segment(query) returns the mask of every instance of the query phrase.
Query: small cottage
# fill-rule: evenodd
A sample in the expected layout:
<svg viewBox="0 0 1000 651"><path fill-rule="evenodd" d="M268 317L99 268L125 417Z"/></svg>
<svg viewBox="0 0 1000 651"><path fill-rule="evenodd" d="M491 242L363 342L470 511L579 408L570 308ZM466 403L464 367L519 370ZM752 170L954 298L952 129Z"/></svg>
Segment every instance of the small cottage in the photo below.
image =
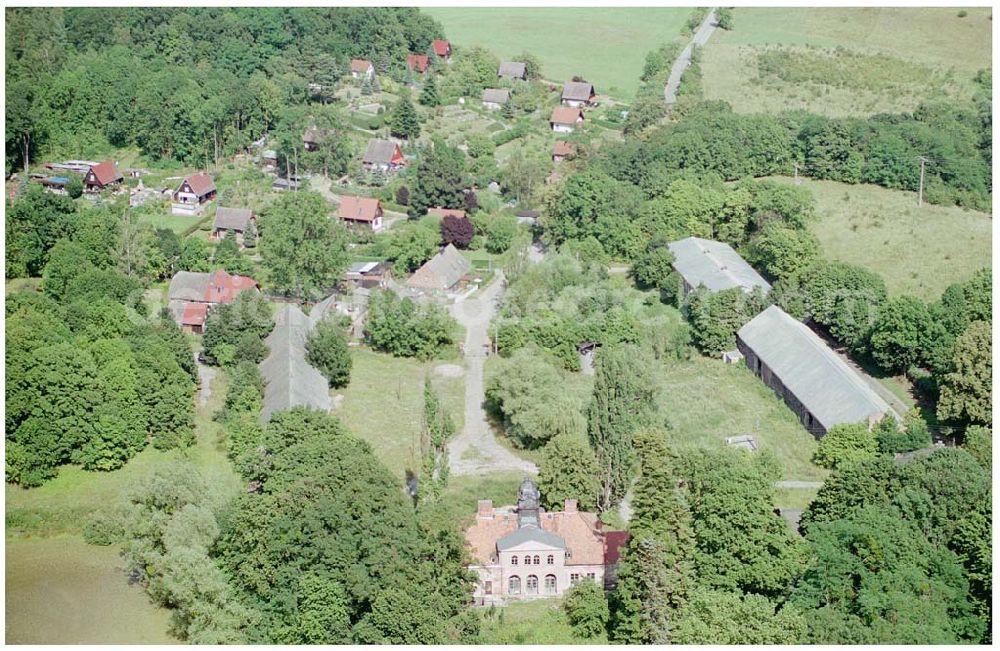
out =
<svg viewBox="0 0 1000 651"><path fill-rule="evenodd" d="M199 173L186 178L173 194L171 210L172 214L190 216L200 214L204 204L215 198L217 192L213 179L206 173Z"/></svg>
<svg viewBox="0 0 1000 651"><path fill-rule="evenodd" d="M325 134L325 132L315 126L312 126L304 131L302 139L304 150L312 152L317 151L322 140Z"/></svg>
<svg viewBox="0 0 1000 651"><path fill-rule="evenodd" d="M407 162L398 144L389 140L377 139L372 139L368 141L367 147L362 159L362 167L368 171L382 171L387 172L396 171L406 166Z"/></svg>
<svg viewBox="0 0 1000 651"><path fill-rule="evenodd" d="M391 263L384 261L379 262L362 262L352 263L345 272L344 279L347 283L357 287L363 287L369 289L380 287L385 287L391 278Z"/></svg>
<svg viewBox="0 0 1000 651"><path fill-rule="evenodd" d="M245 208L238 208L218 207L216 213L210 238L216 241L222 240L228 232L233 232L240 247L244 247L245 234L251 227L256 225L256 220L252 210Z"/></svg>
<svg viewBox="0 0 1000 651"><path fill-rule="evenodd" d="M499 110L505 105L510 98L510 91L507 89L486 89L483 91L482 102L483 106L489 110Z"/></svg>
<svg viewBox="0 0 1000 651"><path fill-rule="evenodd" d="M564 133L571 133L576 129L577 125L582 124L584 120L583 112L578 108L572 108L559 106L553 109L550 119L550 127L553 132Z"/></svg>
<svg viewBox="0 0 1000 651"><path fill-rule="evenodd" d="M84 177L83 183L85 191L90 192L98 192L107 188L118 185L122 182L124 178L112 160L106 160L90 167Z"/></svg>
<svg viewBox="0 0 1000 651"><path fill-rule="evenodd" d="M410 53L407 57L407 67L411 70L421 73L424 73L430 65L429 56L425 54L420 54Z"/></svg>
<svg viewBox="0 0 1000 651"><path fill-rule="evenodd" d="M514 79L518 79L522 80L526 79L526 64L522 62L502 62L498 69L498 78Z"/></svg>
<svg viewBox="0 0 1000 651"><path fill-rule="evenodd" d="M185 332L202 335L208 313L214 305L230 303L235 300L236 296L245 291L260 291L259 285L254 279L244 276L232 275L221 269L210 273L180 271L172 278L168 290L168 309Z"/></svg>
<svg viewBox="0 0 1000 651"><path fill-rule="evenodd" d="M569 81L565 83L561 97L562 106L577 108L594 105L596 98L596 93L593 85L586 82Z"/></svg>
<svg viewBox="0 0 1000 651"><path fill-rule="evenodd" d="M373 65L370 61L362 59L352 59L350 63L351 74L352 78L359 79L372 79L375 75L375 70Z"/></svg>
<svg viewBox="0 0 1000 651"><path fill-rule="evenodd" d="M558 163L576 154L576 147L571 143L564 141L556 141L553 148L552 157L553 163Z"/></svg>
<svg viewBox="0 0 1000 651"><path fill-rule="evenodd" d="M337 217L345 222L348 226L359 227L376 231L380 230L383 225L383 211L377 198L344 195L341 199L337 212Z"/></svg>
<svg viewBox="0 0 1000 651"><path fill-rule="evenodd" d="M432 48L437 57L444 59L446 62L450 62L452 51L449 40L436 39L432 41Z"/></svg>

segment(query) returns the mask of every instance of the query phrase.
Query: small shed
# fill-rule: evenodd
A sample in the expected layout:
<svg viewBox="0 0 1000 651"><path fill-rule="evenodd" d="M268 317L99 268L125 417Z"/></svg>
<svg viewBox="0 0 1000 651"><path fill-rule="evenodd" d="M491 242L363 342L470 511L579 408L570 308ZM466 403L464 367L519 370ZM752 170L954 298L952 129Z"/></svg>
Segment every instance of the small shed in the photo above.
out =
<svg viewBox="0 0 1000 651"><path fill-rule="evenodd" d="M498 72L498 78L519 79L523 80L526 79L526 64L522 62L502 62L499 67Z"/></svg>

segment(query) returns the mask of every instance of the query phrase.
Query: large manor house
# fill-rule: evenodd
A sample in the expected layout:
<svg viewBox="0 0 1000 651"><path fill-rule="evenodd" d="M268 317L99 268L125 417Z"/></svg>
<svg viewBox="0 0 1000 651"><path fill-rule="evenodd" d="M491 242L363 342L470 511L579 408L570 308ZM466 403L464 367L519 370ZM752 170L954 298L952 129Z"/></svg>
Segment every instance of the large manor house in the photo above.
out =
<svg viewBox="0 0 1000 651"><path fill-rule="evenodd" d="M572 585L582 580L592 580L608 588L613 583L620 550L629 535L625 532L604 532L596 513L577 510L577 500L566 500L562 511L549 512L539 506L539 491L531 479L525 479L519 487L517 506L494 507L490 500L480 500L475 522L465 531L474 561L469 567L478 577L473 596L477 605L499 605L511 600L561 597Z"/></svg>

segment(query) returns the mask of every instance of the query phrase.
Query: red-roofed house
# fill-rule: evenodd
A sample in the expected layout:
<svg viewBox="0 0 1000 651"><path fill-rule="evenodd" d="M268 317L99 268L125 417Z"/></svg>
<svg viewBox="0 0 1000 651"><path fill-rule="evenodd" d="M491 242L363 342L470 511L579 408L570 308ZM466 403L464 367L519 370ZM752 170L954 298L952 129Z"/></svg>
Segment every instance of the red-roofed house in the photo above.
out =
<svg viewBox="0 0 1000 651"><path fill-rule="evenodd" d="M221 269L211 273L181 271L172 278L168 291L168 303L170 311L184 331L196 334L202 334L207 316L213 305L231 303L241 291L260 291L258 283L252 278L229 274Z"/></svg>
<svg viewBox="0 0 1000 651"><path fill-rule="evenodd" d="M350 63L351 75L355 79L373 78L375 74L374 66L370 61L362 59L352 59Z"/></svg>
<svg viewBox="0 0 1000 651"><path fill-rule="evenodd" d="M86 191L91 192L99 191L122 182L124 177L117 169L112 160L106 160L90 167L84 178L84 187Z"/></svg>
<svg viewBox="0 0 1000 651"><path fill-rule="evenodd" d="M568 133L573 132L577 125L584 121L584 116L582 111L578 108L564 107L560 106L553 109L550 119L550 126L553 132Z"/></svg>
<svg viewBox="0 0 1000 651"><path fill-rule="evenodd" d="M451 57L452 50L448 40L440 39L436 39L432 41L432 48L437 56L444 59L449 62Z"/></svg>
<svg viewBox="0 0 1000 651"><path fill-rule="evenodd" d="M200 214L203 205L216 196L216 188L212 179L207 173L198 173L186 178L174 193L171 212L176 215L195 215Z"/></svg>
<svg viewBox="0 0 1000 651"><path fill-rule="evenodd" d="M517 506L494 508L490 500L480 500L476 520L464 533L473 561L469 569L478 576L473 595L474 603L481 605L502 604L508 601L562 596L574 584L582 580L592 580L604 586L607 554L606 535L596 513L578 511L576 500L565 500L564 511L548 512L538 506L539 492L533 481L526 478L519 488ZM616 551L621 544L612 542Z"/></svg>
<svg viewBox="0 0 1000 651"><path fill-rule="evenodd" d="M337 216L350 226L359 226L377 231L382 228L383 211L378 198L348 196L344 195L341 199L337 212Z"/></svg>
<svg viewBox="0 0 1000 651"><path fill-rule="evenodd" d="M414 70L420 73L424 73L428 68L430 63L428 54L416 54L412 53L407 56L407 65L409 69Z"/></svg>

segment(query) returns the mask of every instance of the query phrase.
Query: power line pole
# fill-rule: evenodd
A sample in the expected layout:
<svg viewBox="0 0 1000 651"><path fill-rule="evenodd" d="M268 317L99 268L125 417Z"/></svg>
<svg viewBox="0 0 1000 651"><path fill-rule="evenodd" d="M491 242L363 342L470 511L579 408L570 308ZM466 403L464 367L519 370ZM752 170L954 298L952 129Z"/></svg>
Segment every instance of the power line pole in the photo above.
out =
<svg viewBox="0 0 1000 651"><path fill-rule="evenodd" d="M925 166L928 159L923 156L919 156L920 164L920 176L918 196L918 207L922 207L922 196L924 184Z"/></svg>

